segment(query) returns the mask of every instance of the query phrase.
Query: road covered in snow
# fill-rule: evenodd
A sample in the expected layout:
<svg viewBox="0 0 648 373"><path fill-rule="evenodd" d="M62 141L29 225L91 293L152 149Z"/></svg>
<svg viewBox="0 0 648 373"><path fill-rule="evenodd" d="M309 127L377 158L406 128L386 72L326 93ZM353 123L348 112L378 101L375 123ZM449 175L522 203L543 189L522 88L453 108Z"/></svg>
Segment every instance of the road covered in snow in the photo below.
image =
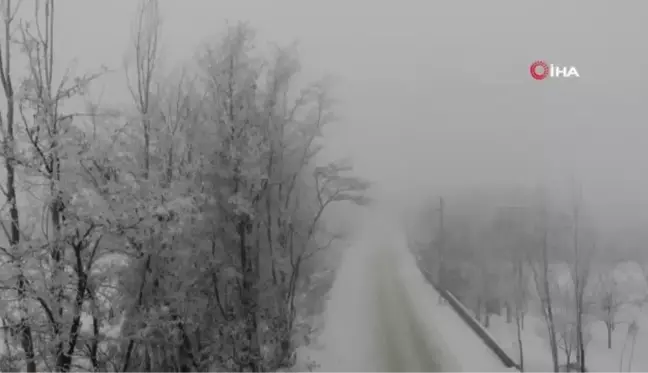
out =
<svg viewBox="0 0 648 373"><path fill-rule="evenodd" d="M438 304L438 293L423 278L407 246L404 234L393 227L382 225L375 227L353 247L349 249L339 269L328 306L326 327L322 339L326 349L319 362L322 371L510 371L455 312L448 304Z"/></svg>

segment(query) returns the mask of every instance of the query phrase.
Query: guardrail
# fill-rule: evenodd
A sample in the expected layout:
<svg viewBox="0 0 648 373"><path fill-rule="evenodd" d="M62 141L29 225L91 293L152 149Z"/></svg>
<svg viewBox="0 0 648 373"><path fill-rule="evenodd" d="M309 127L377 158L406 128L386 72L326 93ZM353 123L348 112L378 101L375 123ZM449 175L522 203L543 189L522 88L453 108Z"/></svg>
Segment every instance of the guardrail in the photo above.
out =
<svg viewBox="0 0 648 373"><path fill-rule="evenodd" d="M452 293L437 286L431 274L418 265L424 277L448 303L461 318L497 356L507 368L514 368L520 370L519 366L498 344L486 329L474 318L470 312Z"/></svg>

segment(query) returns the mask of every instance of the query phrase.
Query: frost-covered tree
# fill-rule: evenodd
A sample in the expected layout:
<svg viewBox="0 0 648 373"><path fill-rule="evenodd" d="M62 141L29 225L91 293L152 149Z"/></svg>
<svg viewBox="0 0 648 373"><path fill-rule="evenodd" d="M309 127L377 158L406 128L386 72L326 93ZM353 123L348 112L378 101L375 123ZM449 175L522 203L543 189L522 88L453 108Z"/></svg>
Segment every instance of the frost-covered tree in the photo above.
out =
<svg viewBox="0 0 648 373"><path fill-rule="evenodd" d="M7 342L15 369L63 371L80 370L107 371L273 371L293 366L297 347L311 336L314 328L304 305L305 293L316 286L317 259L339 236L326 228L325 215L335 203L365 204L369 183L354 176L348 159L325 163L319 156L323 127L336 119L327 79L298 87L299 60L294 46L282 47L265 54L256 48L252 30L245 24L229 27L224 35L200 47L195 60L170 73L156 71L159 26L156 1L144 1L136 18L134 33L135 62L127 71L135 105L116 109L89 102L84 113L69 112L65 102L83 96L98 74L66 75L59 81L54 80L54 1L35 1L36 18L22 22L18 33L5 36L18 42L29 67L26 77L13 78L10 67L10 42L2 45L2 82L8 107L2 117L3 157L8 178L2 190L8 203L3 222L9 245L2 250L2 292L17 300L3 303L2 322L20 338ZM38 196L32 206L20 206L15 195L22 193ZM4 10L7 29L11 29L15 6L8 1Z"/></svg>

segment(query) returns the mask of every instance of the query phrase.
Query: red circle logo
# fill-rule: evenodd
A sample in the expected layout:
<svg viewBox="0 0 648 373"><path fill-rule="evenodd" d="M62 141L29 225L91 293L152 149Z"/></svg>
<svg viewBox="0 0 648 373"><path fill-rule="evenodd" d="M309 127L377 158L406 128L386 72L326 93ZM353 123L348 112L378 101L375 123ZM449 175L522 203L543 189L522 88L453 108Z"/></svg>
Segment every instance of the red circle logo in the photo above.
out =
<svg viewBox="0 0 648 373"><path fill-rule="evenodd" d="M530 66L530 73L532 77L536 80L542 80L546 78L549 74L549 67L546 62L540 60L533 62Z"/></svg>

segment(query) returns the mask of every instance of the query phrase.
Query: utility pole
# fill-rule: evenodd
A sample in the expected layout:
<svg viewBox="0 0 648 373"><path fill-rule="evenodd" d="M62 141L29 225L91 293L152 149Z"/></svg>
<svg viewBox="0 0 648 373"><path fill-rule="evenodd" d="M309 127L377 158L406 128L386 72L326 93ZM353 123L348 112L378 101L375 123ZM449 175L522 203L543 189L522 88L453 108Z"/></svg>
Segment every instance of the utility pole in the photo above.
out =
<svg viewBox="0 0 648 373"><path fill-rule="evenodd" d="M438 209L439 217L439 222L436 241L437 247L437 260L438 264L437 279L437 285L440 289L445 290L445 281L446 273L444 260L445 258L445 243L444 220L444 205L445 205L443 197L439 197L439 205ZM443 298L441 295L439 298L439 304L443 303Z"/></svg>

